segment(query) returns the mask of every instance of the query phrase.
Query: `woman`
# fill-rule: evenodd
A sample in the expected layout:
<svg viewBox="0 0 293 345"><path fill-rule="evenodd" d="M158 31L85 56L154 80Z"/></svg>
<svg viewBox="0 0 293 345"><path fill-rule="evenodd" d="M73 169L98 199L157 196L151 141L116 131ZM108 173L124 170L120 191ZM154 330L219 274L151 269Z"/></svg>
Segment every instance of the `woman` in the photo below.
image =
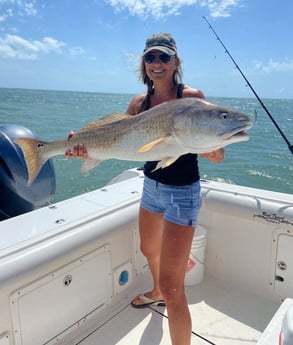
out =
<svg viewBox="0 0 293 345"><path fill-rule="evenodd" d="M191 320L184 289L184 279L197 219L198 212L200 208L200 187L197 154L188 154L181 157L169 167L152 172L158 162L146 162L144 166L145 179L139 215L139 224L141 243L141 250L147 259L153 279L153 289L145 294L136 297L132 302L133 307L140 308L151 305L166 305L168 316L170 334L173 345L189 345L191 340ZM141 62L140 78L143 83L147 85L147 92L133 98L128 107L127 114L136 115L163 102L182 97L193 97L204 98L203 93L199 90L184 86L181 82L182 75L181 62L177 54L176 42L169 33L161 33L153 35L147 39ZM213 152L200 155L214 162L222 162L225 150L221 149Z"/></svg>
<svg viewBox="0 0 293 345"><path fill-rule="evenodd" d="M170 334L173 345L189 345L191 340L191 319L186 299L184 287L184 278L201 202L198 163L196 154L187 154L180 157L169 167L153 171L158 162L146 162L144 166L145 178L139 214L139 226L141 242L141 251L146 256L153 279L153 289L145 294L137 296L131 303L134 308L141 308L151 305L166 305L167 309ZM136 115L163 102L178 98L187 97L205 98L203 93L199 90L184 86L181 82L182 74L180 57L178 57L176 43L169 33L158 33L148 38L142 56L140 78L147 87L147 92L134 97L128 106L127 113L131 115ZM82 145L76 145L71 153L70 149L66 153L67 158L73 156L87 159L87 149ZM200 155L214 162L222 162L224 155L224 149Z"/></svg>

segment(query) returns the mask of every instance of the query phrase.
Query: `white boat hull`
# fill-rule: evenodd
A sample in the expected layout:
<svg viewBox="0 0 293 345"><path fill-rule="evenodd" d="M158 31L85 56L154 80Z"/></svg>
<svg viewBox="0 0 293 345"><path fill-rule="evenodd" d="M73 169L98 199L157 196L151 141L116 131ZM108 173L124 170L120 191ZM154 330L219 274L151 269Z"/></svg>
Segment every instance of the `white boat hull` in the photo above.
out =
<svg viewBox="0 0 293 345"><path fill-rule="evenodd" d="M128 306L131 299L138 293L145 291L150 285L148 268L145 260L140 253L137 218L143 179L142 172L132 169L120 177L119 182L95 191L7 220L0 223L0 345L83 344L81 345L97 344L140 344L146 326L150 327L151 310L137 311ZM292 195L271 192L209 181L202 181L203 205L198 222L207 229L207 243L204 268L205 276L202 283L187 288L194 325L202 336L214 340L219 344L243 344L241 339L246 335L251 343L256 343L275 312L285 298L293 298L293 200ZM163 333L157 344L169 343L168 332L163 322ZM149 341L144 337L144 344L153 344L154 333L150 330ZM122 335L121 330L128 327L131 319L132 329ZM237 329L236 335L227 325L232 323ZM127 313L129 320L123 317L123 313ZM227 320L221 325L220 318ZM154 319L161 315L153 315Z"/></svg>

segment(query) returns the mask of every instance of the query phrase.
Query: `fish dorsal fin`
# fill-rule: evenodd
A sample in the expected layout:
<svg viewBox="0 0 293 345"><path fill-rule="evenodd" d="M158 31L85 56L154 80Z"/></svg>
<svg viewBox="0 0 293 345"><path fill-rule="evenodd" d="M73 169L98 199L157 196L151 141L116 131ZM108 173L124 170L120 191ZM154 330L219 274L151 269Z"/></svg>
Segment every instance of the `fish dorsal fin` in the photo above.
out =
<svg viewBox="0 0 293 345"><path fill-rule="evenodd" d="M93 129L99 127L125 119L129 118L132 116L130 115L118 113L113 113L109 115L104 116L106 117L101 118L89 123L84 127L80 130L82 131L85 131Z"/></svg>

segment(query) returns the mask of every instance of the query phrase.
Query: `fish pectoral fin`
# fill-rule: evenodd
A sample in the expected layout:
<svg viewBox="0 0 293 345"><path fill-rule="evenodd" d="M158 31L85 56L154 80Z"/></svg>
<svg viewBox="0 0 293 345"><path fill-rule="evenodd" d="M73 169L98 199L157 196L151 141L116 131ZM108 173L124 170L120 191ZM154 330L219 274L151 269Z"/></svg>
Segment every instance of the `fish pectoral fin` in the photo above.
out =
<svg viewBox="0 0 293 345"><path fill-rule="evenodd" d="M138 152L142 152L141 153L149 151L160 146L165 145L169 143L171 137L169 135L168 137L160 138L145 145L144 145L138 149Z"/></svg>
<svg viewBox="0 0 293 345"><path fill-rule="evenodd" d="M101 161L96 159L90 158L89 158L85 160L81 167L81 172L84 173L85 173L96 167L96 166L100 164Z"/></svg>
<svg viewBox="0 0 293 345"><path fill-rule="evenodd" d="M160 160L157 164L155 168L152 172L158 170L159 168L163 168L162 169L167 167L173 164L179 157L167 157L163 158L161 161Z"/></svg>

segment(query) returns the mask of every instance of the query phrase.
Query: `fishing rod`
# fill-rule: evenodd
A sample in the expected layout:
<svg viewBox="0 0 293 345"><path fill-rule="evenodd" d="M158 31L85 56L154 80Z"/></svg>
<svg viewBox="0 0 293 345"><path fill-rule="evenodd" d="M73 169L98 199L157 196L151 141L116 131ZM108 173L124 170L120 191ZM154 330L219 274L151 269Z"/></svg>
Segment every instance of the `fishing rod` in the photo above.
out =
<svg viewBox="0 0 293 345"><path fill-rule="evenodd" d="M285 141L291 153L293 154L293 144L291 144L271 114L250 83L236 62L224 44L211 25L205 16L203 16L203 18L206 22L224 49L227 54L234 64L236 68L240 73L255 96L275 126Z"/></svg>

